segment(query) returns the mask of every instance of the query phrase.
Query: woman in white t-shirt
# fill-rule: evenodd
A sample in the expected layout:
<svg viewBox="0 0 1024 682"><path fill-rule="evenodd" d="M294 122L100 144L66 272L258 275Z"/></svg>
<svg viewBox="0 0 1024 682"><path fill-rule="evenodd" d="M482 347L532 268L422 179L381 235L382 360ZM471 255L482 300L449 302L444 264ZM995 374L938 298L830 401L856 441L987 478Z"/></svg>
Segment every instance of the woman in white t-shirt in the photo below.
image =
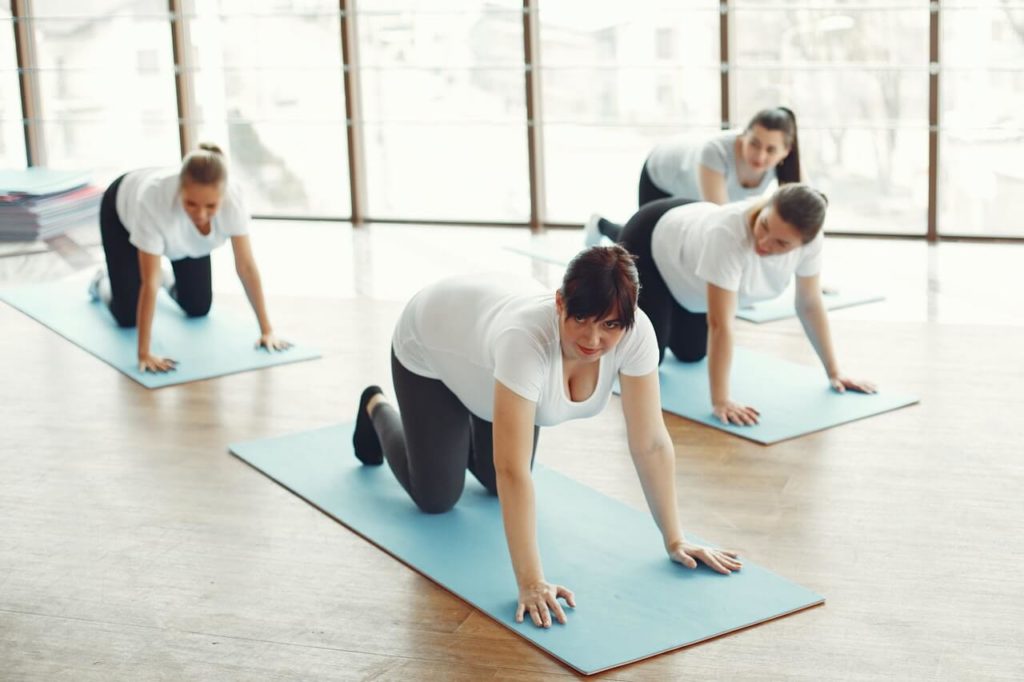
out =
<svg viewBox="0 0 1024 682"><path fill-rule="evenodd" d="M641 285L639 307L649 316L657 338L660 359L668 347L683 362L697 362L707 355L713 412L722 422L746 425L757 423L759 414L756 409L733 401L729 389L734 317L737 307L775 298L783 292L796 275L796 312L835 390L876 391L872 383L849 378L840 371L831 336L819 280L827 199L822 193L804 184L792 183L779 188L769 199L759 198L720 206L707 202L692 202L685 199L662 199L647 204L631 218L623 230L620 243L636 256Z"/></svg>
<svg viewBox="0 0 1024 682"><path fill-rule="evenodd" d="M452 508L461 496L467 468L493 494L500 494L505 530L519 593L516 621L528 615L537 626L550 627L553 618L566 622L559 598L575 607L572 591L546 580L537 546L535 496L530 474L540 427L595 415L606 406L616 378L620 384L630 452L669 558L692 569L700 561L725 575L741 566L735 554L686 542L676 510L674 448L661 415L656 337L647 317L637 309L638 276L632 257L619 245L585 250L571 262L559 290L552 295L534 280L474 275L446 279L419 292L406 306L395 329L392 344L393 381L400 412L384 399L379 386L369 386L361 396L353 440L356 455L364 464L381 464L385 459L399 482L422 511L439 514Z"/></svg>
<svg viewBox="0 0 1024 682"><path fill-rule="evenodd" d="M98 272L90 287L91 296L106 303L120 327L138 327L138 361L140 371L163 372L175 369L177 361L150 353L151 335L157 293L163 285L188 316L206 316L212 304L210 252L230 238L237 272L260 325L260 336L256 345L273 351L286 349L291 345L275 336L267 312L258 269L255 263L248 233L249 215L237 184L229 182L226 161L219 147L205 143L185 157L180 168L148 168L129 172L116 179L104 193L100 209L100 225L107 270ZM161 266L162 256L170 259L175 282L165 282Z"/></svg>
<svg viewBox="0 0 1024 682"><path fill-rule="evenodd" d="M640 175L638 194L638 208L658 199L678 198L722 204L763 196L776 180L779 186L802 181L795 113L784 106L757 111L743 131L731 130L709 136L681 135L669 139L655 146L646 159ZM585 226L585 239L588 244L597 244L603 234L616 243L623 227L595 214Z"/></svg>

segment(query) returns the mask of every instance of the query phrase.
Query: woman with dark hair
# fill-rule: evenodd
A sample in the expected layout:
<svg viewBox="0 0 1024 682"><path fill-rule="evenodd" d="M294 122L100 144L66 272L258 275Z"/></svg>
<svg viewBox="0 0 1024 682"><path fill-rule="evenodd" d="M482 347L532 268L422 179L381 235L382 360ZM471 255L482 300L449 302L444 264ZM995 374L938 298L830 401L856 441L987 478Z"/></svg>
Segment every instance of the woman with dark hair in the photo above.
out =
<svg viewBox="0 0 1024 682"><path fill-rule="evenodd" d="M801 181L796 115L787 107L763 109L752 117L743 131L725 131L706 138L687 134L674 137L656 146L646 158L639 180L639 207L657 199L678 198L723 204L764 195L774 180L780 185ZM602 234L617 242L623 227L594 214L585 225L585 240L588 245L599 243Z"/></svg>
<svg viewBox="0 0 1024 682"><path fill-rule="evenodd" d="M442 513L452 508L461 496L467 468L490 493L500 496L507 541L519 592L516 620L521 622L526 613L541 628L567 619L558 598L576 606L571 590L546 581L537 544L535 500L531 471L540 427L597 414L606 406L616 378L620 383L630 451L654 520L661 532L670 559L693 569L699 560L724 575L741 567L735 553L691 544L684 537L676 509L674 449L660 410L657 342L649 320L636 306L639 283L633 258L619 245L583 250L570 264L560 287L553 295L533 280L472 276L447 279L421 290L407 305L398 322L392 340L392 375L400 413L384 397L379 386L370 386L361 395L353 440L355 454L363 464L376 465L386 460L400 484L425 513Z"/></svg>
<svg viewBox="0 0 1024 682"><path fill-rule="evenodd" d="M188 317L206 316L212 304L210 252L230 238L236 270L258 320L261 333L256 345L273 351L287 349L290 344L274 335L267 312L259 274L252 252L248 233L249 215L237 183L229 183L226 159L218 146L206 142L187 155L179 168L147 168L128 172L113 181L102 197L99 220L107 268L96 273L89 287L91 298L105 302L119 326L138 329L138 360L140 372L164 372L176 369L177 361L150 353L152 327L158 291L164 286ZM173 277L163 272L161 261L166 256L171 262Z"/></svg>
<svg viewBox="0 0 1024 682"><path fill-rule="evenodd" d="M633 216L622 231L621 244L636 256L641 288L638 305L648 316L656 334L660 362L667 347L682 362L694 362L708 357L711 398L714 414L721 422L748 425L758 423L757 409L734 402L728 389L733 345L733 321L737 307L775 298L796 278L795 306L798 316L834 390L876 391L873 383L849 378L840 371L821 294L820 278L823 238L822 228L828 203L824 194L806 185L794 182L778 189L769 199L760 198L719 206L709 202L694 202L684 199L662 199L647 204Z"/></svg>

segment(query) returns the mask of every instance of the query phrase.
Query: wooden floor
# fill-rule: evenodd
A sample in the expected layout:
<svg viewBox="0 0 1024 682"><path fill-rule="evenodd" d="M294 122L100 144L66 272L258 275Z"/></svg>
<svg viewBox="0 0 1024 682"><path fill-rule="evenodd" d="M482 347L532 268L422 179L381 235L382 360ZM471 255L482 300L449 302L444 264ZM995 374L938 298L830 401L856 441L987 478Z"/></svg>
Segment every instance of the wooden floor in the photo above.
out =
<svg viewBox="0 0 1024 682"><path fill-rule="evenodd" d="M353 416L359 390L367 383L387 381L388 339L403 297L442 273L490 268L535 275L551 283L558 274L497 248L526 236L510 230L389 226L353 233L346 225L263 223L254 236L277 329L324 351L324 359L149 392L8 306L0 304L0 676L4 680L349 680L530 680L574 677L570 670L378 550L227 453L226 443L326 425ZM1023 248L833 239L826 274L883 290L889 301L838 312L832 318L848 371L921 396L921 404L767 448L667 415L676 446L681 509L686 527L826 596L827 605L598 676L608 680L831 679L1024 679L1024 359ZM538 456L544 464L638 508L644 501L629 460L618 400L600 417L544 430ZM89 234L56 252L15 256L13 246L0 251L0 287L87 271L99 254ZM801 362L814 362L797 322L740 325L740 342ZM246 308L226 253L216 263L217 306Z"/></svg>

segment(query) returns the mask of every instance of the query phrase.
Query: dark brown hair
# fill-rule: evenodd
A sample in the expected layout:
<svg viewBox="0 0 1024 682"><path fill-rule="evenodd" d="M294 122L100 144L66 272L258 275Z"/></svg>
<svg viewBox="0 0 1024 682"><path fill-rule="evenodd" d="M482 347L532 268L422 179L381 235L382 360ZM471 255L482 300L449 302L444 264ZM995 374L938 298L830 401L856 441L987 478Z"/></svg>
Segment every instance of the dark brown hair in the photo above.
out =
<svg viewBox="0 0 1024 682"><path fill-rule="evenodd" d="M773 208L779 217L798 231L804 244L814 239L820 231L824 223L828 201L827 197L821 192L803 183L791 183L779 188L772 196L770 202Z"/></svg>
<svg viewBox="0 0 1024 682"><path fill-rule="evenodd" d="M792 110L782 106L763 110L755 114L746 127L745 132L749 132L756 124L767 130L781 131L786 145L789 150L788 156L776 166L776 176L780 185L801 181L801 174L798 145L797 126L795 115Z"/></svg>
<svg viewBox="0 0 1024 682"><path fill-rule="evenodd" d="M201 143L196 150L189 153L182 162L182 166L179 176L180 184L193 183L204 185L221 185L227 182L227 167L226 160L222 151L217 145L210 143Z"/></svg>
<svg viewBox="0 0 1024 682"><path fill-rule="evenodd" d="M634 323L639 287L639 279L634 256L621 246L595 246L580 252L570 261L559 290L565 307L565 316L602 319L615 313L623 327L629 329Z"/></svg>

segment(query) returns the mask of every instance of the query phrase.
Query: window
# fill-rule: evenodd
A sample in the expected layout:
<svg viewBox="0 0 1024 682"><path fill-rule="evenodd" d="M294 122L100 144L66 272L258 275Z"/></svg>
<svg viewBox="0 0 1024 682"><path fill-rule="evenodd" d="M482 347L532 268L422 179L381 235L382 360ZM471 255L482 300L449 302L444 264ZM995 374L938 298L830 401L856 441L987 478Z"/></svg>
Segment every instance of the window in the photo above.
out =
<svg viewBox="0 0 1024 682"><path fill-rule="evenodd" d="M544 131L548 219L553 222L580 222L594 211L625 221L637 208L637 183L646 155L659 140L684 131L711 132L719 129L719 3L711 0L648 1L628 3L584 0L543 0L540 4L540 19Z"/></svg>
<svg viewBox="0 0 1024 682"><path fill-rule="evenodd" d="M0 167L17 168L26 165L25 147L15 45L13 37L14 31L9 3L5 3L0 6Z"/></svg>
<svg viewBox="0 0 1024 682"><path fill-rule="evenodd" d="M789 0L767 3L744 0L735 3L730 44L734 46L731 70L733 125L742 128L759 109L783 105L793 109L797 117L801 167L807 181L826 192L832 200L826 227L831 230L874 233L924 234L927 229L928 164L928 4L823 0L812 3Z"/></svg>
<svg viewBox="0 0 1024 682"><path fill-rule="evenodd" d="M938 224L940 233L948 235L1024 237L1024 218L1019 209L1019 198L1024 192L1024 167L1020 163L1024 150L1024 45L1024 5L993 0L968 2L954 0L942 4L941 37L939 191Z"/></svg>
<svg viewBox="0 0 1024 682"><path fill-rule="evenodd" d="M514 0L416 2L412 0L381 0L358 5L359 52L368 194L368 214L375 218L448 219L526 221L530 213L525 102L522 5Z"/></svg>
<svg viewBox="0 0 1024 682"><path fill-rule="evenodd" d="M94 182L101 184L132 168L177 163L179 152L172 52L166 3L155 0L92 0L71 4L57 0L34 0L29 26L37 60L41 145L47 166L92 169ZM150 50L154 63L145 66L132 56Z"/></svg>
<svg viewBox="0 0 1024 682"><path fill-rule="evenodd" d="M193 119L189 121L196 142L209 141L220 145L230 159L232 171L241 179L251 211L257 214L346 217L350 214L346 122L338 3L324 0L190 0L184 5Z"/></svg>

